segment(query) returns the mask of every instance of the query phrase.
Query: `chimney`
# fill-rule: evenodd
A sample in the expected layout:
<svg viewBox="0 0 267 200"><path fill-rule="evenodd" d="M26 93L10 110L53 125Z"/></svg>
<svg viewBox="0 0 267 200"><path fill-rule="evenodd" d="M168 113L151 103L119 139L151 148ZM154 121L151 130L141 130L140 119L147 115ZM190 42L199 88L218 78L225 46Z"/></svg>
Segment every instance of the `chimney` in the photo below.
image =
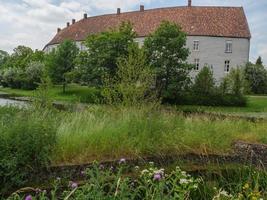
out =
<svg viewBox="0 0 267 200"><path fill-rule="evenodd" d="M70 22L67 22L67 27L71 26L70 25Z"/></svg>
<svg viewBox="0 0 267 200"><path fill-rule="evenodd" d="M188 0L188 7L191 7L192 5L192 0Z"/></svg>
<svg viewBox="0 0 267 200"><path fill-rule="evenodd" d="M72 19L72 24L75 24L76 20L74 19Z"/></svg>
<svg viewBox="0 0 267 200"><path fill-rule="evenodd" d="M57 28L57 32L58 34L61 30L61 28Z"/></svg>
<svg viewBox="0 0 267 200"><path fill-rule="evenodd" d="M121 14L121 9L119 8L117 8L117 13L118 15Z"/></svg>
<svg viewBox="0 0 267 200"><path fill-rule="evenodd" d="M87 13L84 13L84 19L87 19L88 15L87 17Z"/></svg>
<svg viewBox="0 0 267 200"><path fill-rule="evenodd" d="M144 5L140 5L140 11L143 12L144 10Z"/></svg>

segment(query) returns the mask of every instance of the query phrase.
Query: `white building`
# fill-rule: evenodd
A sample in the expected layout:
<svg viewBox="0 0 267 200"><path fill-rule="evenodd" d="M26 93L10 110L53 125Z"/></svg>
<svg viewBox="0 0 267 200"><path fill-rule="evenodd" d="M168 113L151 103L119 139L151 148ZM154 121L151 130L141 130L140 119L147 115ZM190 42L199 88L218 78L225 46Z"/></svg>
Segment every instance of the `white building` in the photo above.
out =
<svg viewBox="0 0 267 200"><path fill-rule="evenodd" d="M135 40L142 45L146 36L155 31L162 21L166 20L176 23L181 26L183 30L187 33L187 45L191 53L188 59L188 63L197 64L193 74L196 74L200 69L206 65L211 67L215 77L218 81L228 73L231 68L244 65L249 61L250 41L251 35L245 14L242 7L215 7L191 6L191 0L188 0L188 5L179 7L162 8L147 10L141 5L139 11L129 12L122 13L119 7L116 14L112 14L90 17L85 14L83 19L77 22L73 18L72 24L68 23L64 29L59 29L54 38L45 46L44 51L49 52L66 39L70 39L76 41L78 46L82 51L85 48L82 43L88 35L102 32L114 27L118 27L123 21L131 21L138 36Z"/></svg>

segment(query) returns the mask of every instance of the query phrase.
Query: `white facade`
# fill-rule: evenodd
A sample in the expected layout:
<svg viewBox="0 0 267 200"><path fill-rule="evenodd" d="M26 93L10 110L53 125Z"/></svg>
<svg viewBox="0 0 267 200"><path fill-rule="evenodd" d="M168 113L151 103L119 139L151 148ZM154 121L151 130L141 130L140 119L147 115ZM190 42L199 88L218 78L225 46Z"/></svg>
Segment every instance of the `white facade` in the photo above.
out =
<svg viewBox="0 0 267 200"><path fill-rule="evenodd" d="M250 40L245 38L236 38L220 37L198 36L187 36L187 40L186 47L189 48L190 52L187 62L191 64L195 64L198 63L198 67L192 73L192 78L206 65L212 69L214 77L218 82L224 77L228 74L231 68L235 68L238 66L244 66L249 60L250 44ZM144 42L145 38L136 38L135 41L139 43L140 46L142 46Z"/></svg>
<svg viewBox="0 0 267 200"><path fill-rule="evenodd" d="M250 40L246 38L237 38L219 37L197 36L188 36L186 46L190 50L190 54L187 61L191 64L197 64L196 69L192 73L192 78L206 65L212 69L214 77L218 82L224 77L228 74L231 68L235 68L238 66L244 66L249 60ZM46 52L51 52L53 48L57 48L57 45L50 45L43 50ZM139 43L140 48L143 45L145 38L143 37L141 38L136 38L135 41ZM80 50L84 50L87 48L81 43L83 42L78 41L77 44Z"/></svg>

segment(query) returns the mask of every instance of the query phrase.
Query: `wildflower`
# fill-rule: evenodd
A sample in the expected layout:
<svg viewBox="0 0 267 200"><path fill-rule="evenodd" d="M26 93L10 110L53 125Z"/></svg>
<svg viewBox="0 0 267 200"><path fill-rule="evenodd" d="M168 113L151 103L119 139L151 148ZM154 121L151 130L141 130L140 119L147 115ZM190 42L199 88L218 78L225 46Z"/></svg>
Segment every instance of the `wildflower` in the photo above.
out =
<svg viewBox="0 0 267 200"><path fill-rule="evenodd" d="M119 162L119 164L125 164L126 163L126 159L125 158L121 158Z"/></svg>
<svg viewBox="0 0 267 200"><path fill-rule="evenodd" d="M249 188L249 184L247 182L243 187L244 191L245 190Z"/></svg>
<svg viewBox="0 0 267 200"><path fill-rule="evenodd" d="M162 178L161 174L156 173L155 175L154 173L154 178L152 178L156 181L160 181Z"/></svg>
<svg viewBox="0 0 267 200"><path fill-rule="evenodd" d="M103 164L100 164L99 169L102 170L105 168Z"/></svg>
<svg viewBox="0 0 267 200"><path fill-rule="evenodd" d="M42 190L38 188L35 190L36 194L40 194L42 191Z"/></svg>
<svg viewBox="0 0 267 200"><path fill-rule="evenodd" d="M141 175L145 174L150 172L146 169L142 170L141 174L143 174Z"/></svg>
<svg viewBox="0 0 267 200"><path fill-rule="evenodd" d="M56 180L59 181L62 179L59 177L57 177Z"/></svg>
<svg viewBox="0 0 267 200"><path fill-rule="evenodd" d="M81 171L81 175L84 176L86 174L85 171Z"/></svg>
<svg viewBox="0 0 267 200"><path fill-rule="evenodd" d="M149 165L152 166L154 165L154 162L149 162Z"/></svg>
<svg viewBox="0 0 267 200"><path fill-rule="evenodd" d="M27 195L25 199L26 200L32 200L32 196L31 195Z"/></svg>
<svg viewBox="0 0 267 200"><path fill-rule="evenodd" d="M141 168L139 166L135 166L135 170L137 171Z"/></svg>
<svg viewBox="0 0 267 200"><path fill-rule="evenodd" d="M78 186L79 185L75 182L70 181L69 183L69 187L72 189L76 189Z"/></svg>
<svg viewBox="0 0 267 200"><path fill-rule="evenodd" d="M179 183L182 184L188 184L189 181L186 179L180 179Z"/></svg>

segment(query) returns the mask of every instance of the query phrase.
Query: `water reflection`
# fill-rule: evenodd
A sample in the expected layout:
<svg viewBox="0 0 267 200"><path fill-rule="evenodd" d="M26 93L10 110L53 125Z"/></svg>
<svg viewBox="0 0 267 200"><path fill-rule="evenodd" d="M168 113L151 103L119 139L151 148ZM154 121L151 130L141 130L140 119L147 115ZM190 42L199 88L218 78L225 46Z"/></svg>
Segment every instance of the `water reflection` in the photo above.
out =
<svg viewBox="0 0 267 200"><path fill-rule="evenodd" d="M13 100L9 99L0 98L0 106L16 106L23 107L27 105L27 103L22 101Z"/></svg>

